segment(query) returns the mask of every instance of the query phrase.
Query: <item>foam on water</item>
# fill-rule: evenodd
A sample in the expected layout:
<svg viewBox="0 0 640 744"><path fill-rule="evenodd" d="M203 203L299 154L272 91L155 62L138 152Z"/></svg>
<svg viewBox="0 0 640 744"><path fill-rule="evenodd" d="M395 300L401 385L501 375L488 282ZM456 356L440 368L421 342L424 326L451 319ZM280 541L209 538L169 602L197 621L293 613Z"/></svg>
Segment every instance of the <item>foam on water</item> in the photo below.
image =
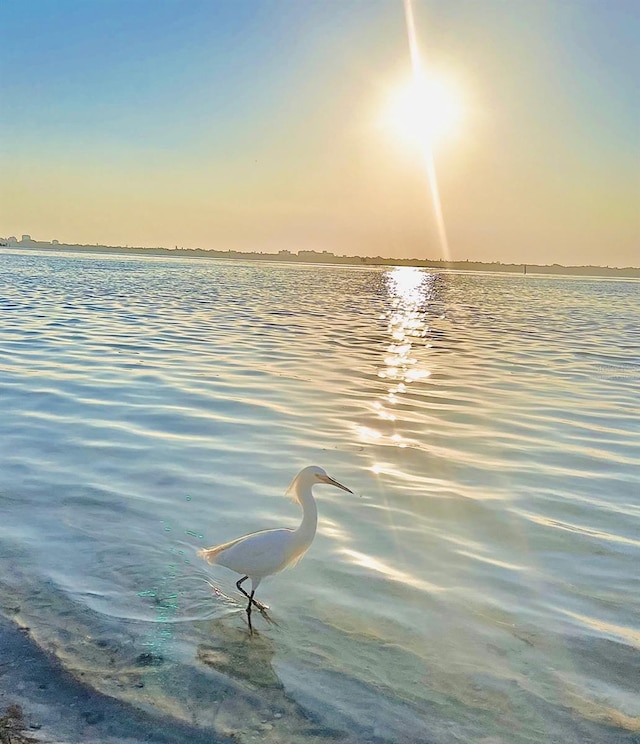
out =
<svg viewBox="0 0 640 744"><path fill-rule="evenodd" d="M383 269L20 252L3 252L1 277L0 606L82 682L132 705L241 741L433 742L619 742L640 732L639 485L640 295L637 282L526 276L439 274L408 267ZM293 475L306 464L320 464L358 495L317 488L321 524L315 542L300 566L260 586L277 622L248 642L232 573L198 562L196 550L252 530L297 524L298 509L282 495Z"/></svg>

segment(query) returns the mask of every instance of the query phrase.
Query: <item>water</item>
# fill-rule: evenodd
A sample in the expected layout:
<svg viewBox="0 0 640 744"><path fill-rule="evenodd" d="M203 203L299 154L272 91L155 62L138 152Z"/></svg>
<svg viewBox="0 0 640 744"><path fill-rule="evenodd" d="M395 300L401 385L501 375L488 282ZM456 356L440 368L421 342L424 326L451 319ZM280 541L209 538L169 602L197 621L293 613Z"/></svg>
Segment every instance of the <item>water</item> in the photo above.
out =
<svg viewBox="0 0 640 744"><path fill-rule="evenodd" d="M640 731L640 472L640 288L637 281L435 273L413 268L364 268L13 251L1 253L0 607L80 681L139 710L164 716L221 741L477 744L632 742ZM258 634L250 640L231 571L202 564L195 551L254 529L297 525L299 508L282 494L293 476L307 464L319 464L357 495L318 486L319 534L298 567L262 583L259 593L280 625L268 626L257 616Z"/></svg>

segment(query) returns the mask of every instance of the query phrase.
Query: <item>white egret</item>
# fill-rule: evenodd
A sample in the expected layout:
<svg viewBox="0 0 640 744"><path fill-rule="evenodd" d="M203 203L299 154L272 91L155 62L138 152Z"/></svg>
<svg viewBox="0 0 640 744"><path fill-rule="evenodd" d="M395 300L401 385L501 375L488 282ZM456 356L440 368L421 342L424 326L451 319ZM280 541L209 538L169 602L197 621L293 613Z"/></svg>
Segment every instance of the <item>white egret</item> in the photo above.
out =
<svg viewBox="0 0 640 744"><path fill-rule="evenodd" d="M310 546L315 536L317 525L317 507L312 492L312 487L317 484L329 484L353 494L350 489L329 476L321 467L309 466L299 472L287 490L302 508L303 514L302 522L297 529L270 529L248 534L220 545L198 551L200 556L211 564L221 565L243 575L236 584L239 591L249 600L246 611L250 632L253 632L251 617L252 605L256 607L266 619L270 619L266 613L267 607L253 598L255 592L263 578L281 571L300 560ZM241 586L247 579L251 579L251 591L249 595Z"/></svg>

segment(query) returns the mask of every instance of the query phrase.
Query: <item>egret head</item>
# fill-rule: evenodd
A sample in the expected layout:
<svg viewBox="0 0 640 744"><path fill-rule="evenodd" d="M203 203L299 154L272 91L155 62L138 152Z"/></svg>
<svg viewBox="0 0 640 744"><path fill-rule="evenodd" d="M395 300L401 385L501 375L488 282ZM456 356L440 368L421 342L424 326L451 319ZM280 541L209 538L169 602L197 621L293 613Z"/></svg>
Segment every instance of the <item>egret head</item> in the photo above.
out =
<svg viewBox="0 0 640 744"><path fill-rule="evenodd" d="M315 466L311 466L310 470L311 469L314 473L315 482L331 485L341 489L350 493L354 493L350 489L328 475L322 468Z"/></svg>
<svg viewBox="0 0 640 744"><path fill-rule="evenodd" d="M309 488L316 484L326 484L334 486L350 493L354 493L350 489L340 483L328 475L323 468L316 466L308 466L301 471L296 477L287 491L294 491L297 486Z"/></svg>

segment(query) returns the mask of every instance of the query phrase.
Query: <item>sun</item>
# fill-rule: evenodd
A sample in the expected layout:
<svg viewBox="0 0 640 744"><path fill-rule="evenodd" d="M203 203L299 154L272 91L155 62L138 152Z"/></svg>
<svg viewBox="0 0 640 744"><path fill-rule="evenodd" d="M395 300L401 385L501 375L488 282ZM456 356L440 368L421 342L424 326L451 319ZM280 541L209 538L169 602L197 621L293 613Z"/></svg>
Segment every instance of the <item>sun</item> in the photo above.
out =
<svg viewBox="0 0 640 744"><path fill-rule="evenodd" d="M458 130L462 117L463 108L459 92L453 83L443 78L421 76L393 91L389 98L387 110L387 123L391 130L402 139L418 146L431 149L455 134Z"/></svg>

